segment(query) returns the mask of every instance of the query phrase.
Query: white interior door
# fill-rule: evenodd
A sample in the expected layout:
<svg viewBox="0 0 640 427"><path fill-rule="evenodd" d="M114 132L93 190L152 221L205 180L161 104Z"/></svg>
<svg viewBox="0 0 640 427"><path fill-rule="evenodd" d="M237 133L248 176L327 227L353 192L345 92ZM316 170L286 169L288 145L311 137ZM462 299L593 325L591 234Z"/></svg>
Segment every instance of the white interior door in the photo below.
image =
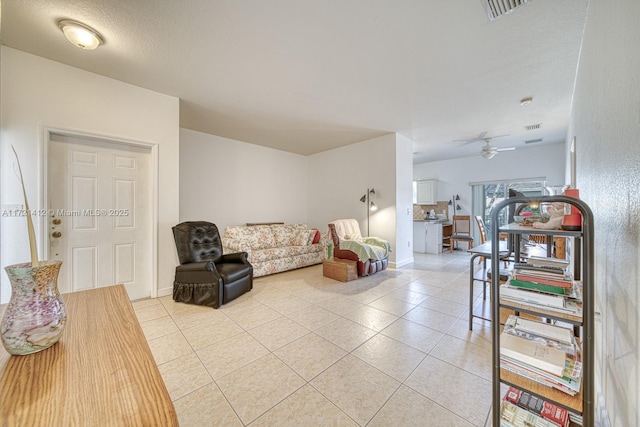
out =
<svg viewBox="0 0 640 427"><path fill-rule="evenodd" d="M50 134L48 160L49 236L49 258L63 261L58 283L61 292L70 292L124 283L131 299L137 299L150 296L153 279L151 268L152 245L151 192L151 154L148 148L64 135Z"/></svg>

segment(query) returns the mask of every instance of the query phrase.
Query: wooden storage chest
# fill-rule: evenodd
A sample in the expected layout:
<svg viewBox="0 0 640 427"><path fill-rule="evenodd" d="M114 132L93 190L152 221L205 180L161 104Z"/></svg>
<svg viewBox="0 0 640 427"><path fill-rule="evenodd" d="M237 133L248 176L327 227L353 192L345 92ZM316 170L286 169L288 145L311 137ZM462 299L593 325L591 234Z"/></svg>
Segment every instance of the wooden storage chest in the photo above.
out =
<svg viewBox="0 0 640 427"><path fill-rule="evenodd" d="M323 276L334 279L339 281L346 282L357 278L357 262L351 260L331 258L332 259L323 260Z"/></svg>

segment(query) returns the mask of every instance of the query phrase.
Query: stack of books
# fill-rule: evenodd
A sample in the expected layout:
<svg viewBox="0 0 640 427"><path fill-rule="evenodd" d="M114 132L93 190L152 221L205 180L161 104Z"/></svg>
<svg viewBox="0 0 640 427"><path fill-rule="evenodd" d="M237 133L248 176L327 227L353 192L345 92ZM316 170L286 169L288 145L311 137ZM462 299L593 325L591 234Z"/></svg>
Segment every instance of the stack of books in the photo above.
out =
<svg viewBox="0 0 640 427"><path fill-rule="evenodd" d="M524 263L516 263L509 281L500 287L500 296L505 299L521 303L525 303L551 310L570 314L581 315L581 287L579 282L574 281L572 277L567 271L569 261L552 258L538 257L531 257Z"/></svg>
<svg viewBox="0 0 640 427"><path fill-rule="evenodd" d="M500 341L501 346L500 351L501 366L507 370L546 386L556 389L573 396L580 391L582 375L582 367L579 348L571 329L522 318L510 314L506 322Z"/></svg>
<svg viewBox="0 0 640 427"><path fill-rule="evenodd" d="M537 426L565 427L569 427L570 421L570 415L567 410L523 391L510 387L504 398L501 408L501 425L506 427Z"/></svg>

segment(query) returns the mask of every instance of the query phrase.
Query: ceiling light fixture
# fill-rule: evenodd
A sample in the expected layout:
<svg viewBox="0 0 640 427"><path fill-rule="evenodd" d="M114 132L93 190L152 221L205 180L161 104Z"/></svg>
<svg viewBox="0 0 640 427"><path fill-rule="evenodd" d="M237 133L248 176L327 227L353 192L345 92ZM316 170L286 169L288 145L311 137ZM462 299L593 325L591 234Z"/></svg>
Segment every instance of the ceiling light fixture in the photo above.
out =
<svg viewBox="0 0 640 427"><path fill-rule="evenodd" d="M98 32L92 28L80 22L68 19L62 19L57 21L58 26L69 42L85 50L94 50L100 45L104 43L104 40Z"/></svg>
<svg viewBox="0 0 640 427"><path fill-rule="evenodd" d="M532 97L528 97L521 99L520 104L522 106L526 106L532 103L533 99Z"/></svg>
<svg viewBox="0 0 640 427"><path fill-rule="evenodd" d="M494 151L483 151L481 154L483 158L488 159L492 159L496 154L496 152Z"/></svg>

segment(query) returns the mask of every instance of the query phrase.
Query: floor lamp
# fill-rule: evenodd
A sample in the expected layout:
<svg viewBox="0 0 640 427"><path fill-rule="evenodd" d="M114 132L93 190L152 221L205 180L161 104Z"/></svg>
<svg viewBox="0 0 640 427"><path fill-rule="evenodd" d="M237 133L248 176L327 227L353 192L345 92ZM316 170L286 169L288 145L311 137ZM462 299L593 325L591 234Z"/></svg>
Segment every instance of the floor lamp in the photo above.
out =
<svg viewBox="0 0 640 427"><path fill-rule="evenodd" d="M371 189L368 188L366 193L360 198L360 201L366 204L367 208L366 213L367 211L367 237L369 237L369 228L370 212L376 211L377 207L375 203L371 200L371 195L375 195L375 191L372 187Z"/></svg>
<svg viewBox="0 0 640 427"><path fill-rule="evenodd" d="M461 209L460 205L456 203L456 202L460 200L460 199L459 195L455 195L449 200L448 204L449 206L453 206L453 214L451 215L456 215L457 213L456 211Z"/></svg>

